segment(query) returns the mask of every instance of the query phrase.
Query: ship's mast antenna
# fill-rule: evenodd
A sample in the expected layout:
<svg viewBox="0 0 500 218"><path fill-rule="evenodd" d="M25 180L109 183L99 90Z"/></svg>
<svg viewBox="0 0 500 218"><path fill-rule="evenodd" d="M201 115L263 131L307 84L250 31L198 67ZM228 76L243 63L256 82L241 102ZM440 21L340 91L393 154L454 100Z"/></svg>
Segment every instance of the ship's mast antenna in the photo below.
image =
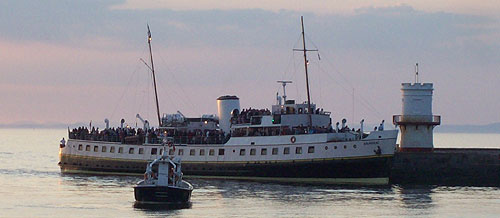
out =
<svg viewBox="0 0 500 218"><path fill-rule="evenodd" d="M151 41L152 39L150 30L149 25L147 25L148 31L148 41L150 56L151 65L151 69L153 77L153 81L155 93L156 103L157 113L159 125L160 128L162 124L161 121L161 120L159 108L159 103L158 99L156 83L154 67L152 51L151 46Z"/></svg>
<svg viewBox="0 0 500 218"><path fill-rule="evenodd" d="M286 88L285 88L287 83L292 83L292 81L277 81L277 82L282 84L283 88L283 96L282 96L285 103L286 103L286 97L287 99L286 92Z"/></svg>
<svg viewBox="0 0 500 218"><path fill-rule="evenodd" d="M415 83L419 83L418 76L419 76L418 73L418 63L416 63L415 68Z"/></svg>
<svg viewBox="0 0 500 218"><path fill-rule="evenodd" d="M305 36L304 29L303 16L301 16L302 36L303 45L303 49L294 49L294 51L303 51L304 57L304 61L306 80L306 84L307 96L308 102L307 100L308 105L309 123L309 128L312 128L312 113L310 101L309 81L308 80L308 68L307 51L318 51L317 49L313 50L308 50L306 49Z"/></svg>

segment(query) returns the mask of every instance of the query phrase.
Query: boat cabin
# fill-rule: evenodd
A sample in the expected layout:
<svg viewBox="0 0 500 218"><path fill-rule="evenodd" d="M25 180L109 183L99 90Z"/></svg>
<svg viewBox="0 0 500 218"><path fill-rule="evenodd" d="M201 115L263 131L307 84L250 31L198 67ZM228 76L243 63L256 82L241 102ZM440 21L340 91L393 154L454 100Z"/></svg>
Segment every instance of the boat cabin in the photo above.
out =
<svg viewBox="0 0 500 218"><path fill-rule="evenodd" d="M144 181L140 184L146 185L169 186L178 186L182 180L182 174L181 169L180 158L176 157L177 158L172 158L167 156L163 156L160 158L156 159L148 164L144 176Z"/></svg>

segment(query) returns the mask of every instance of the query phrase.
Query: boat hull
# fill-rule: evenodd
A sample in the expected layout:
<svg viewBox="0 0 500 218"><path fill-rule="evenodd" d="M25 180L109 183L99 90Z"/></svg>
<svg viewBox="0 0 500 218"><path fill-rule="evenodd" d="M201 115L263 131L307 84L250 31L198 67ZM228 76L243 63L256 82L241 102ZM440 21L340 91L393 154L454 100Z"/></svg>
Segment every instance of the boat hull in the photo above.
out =
<svg viewBox="0 0 500 218"><path fill-rule="evenodd" d="M394 154L397 131L375 131L362 140L335 141L337 134L316 134L287 136L239 137L225 144L185 144L172 147L165 147L154 144L133 145L110 142L78 140L69 139L66 147L60 149L60 166L63 173L121 174L144 174L147 162L155 159L165 150L168 155L182 158L182 170L186 176L223 179L237 179L282 182L331 183L373 183L365 179L376 179L376 184L388 183L391 163ZM297 138L292 143L291 138Z"/></svg>
<svg viewBox="0 0 500 218"><path fill-rule="evenodd" d="M142 203L163 203L180 204L184 204L189 203L192 191L192 189L185 189L176 187L164 186L135 186L134 191L135 201Z"/></svg>
<svg viewBox="0 0 500 218"><path fill-rule="evenodd" d="M392 160L392 155L376 155L367 157L349 158L327 159L316 159L285 161L224 162L183 162L183 171L187 178L192 177L223 179L232 179L283 182L315 183L334 184L387 184ZM112 175L119 174L141 174L145 171L146 161L79 156L75 155L61 155L61 171L67 173L79 173L102 174Z"/></svg>

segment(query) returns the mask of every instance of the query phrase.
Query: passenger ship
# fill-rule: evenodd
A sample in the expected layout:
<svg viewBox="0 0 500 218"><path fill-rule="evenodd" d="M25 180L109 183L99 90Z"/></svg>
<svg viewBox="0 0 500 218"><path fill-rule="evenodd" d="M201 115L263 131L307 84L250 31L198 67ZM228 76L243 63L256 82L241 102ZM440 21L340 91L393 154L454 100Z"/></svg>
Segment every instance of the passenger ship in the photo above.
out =
<svg viewBox="0 0 500 218"><path fill-rule="evenodd" d="M330 113L318 108L310 102L307 69L307 64L305 66L308 102L300 103L286 99L285 85L290 81L279 81L283 86L283 96L276 96L276 103L271 110L240 110L239 98L235 96L222 96L217 99L218 116L204 116L200 118L186 118L181 113L161 116L157 106L159 127L154 131L149 126L149 122L137 116L143 123L145 132L157 132L159 135L146 134L140 137L127 137L118 142L87 139L78 139L73 136L60 146L60 167L62 172L72 173L139 174L144 172L146 163L160 157L164 152L182 158L184 174L188 177L193 177L283 182L317 183L328 184L387 184L389 180L389 169L396 145L397 130L383 130L383 128L364 133L362 120L360 129L356 131L347 128L345 119L333 126ZM307 63L307 50L305 45L304 32L302 22L302 32L304 60ZM148 28L148 44L151 52L151 35ZM154 78L153 58L151 54L151 70Z"/></svg>

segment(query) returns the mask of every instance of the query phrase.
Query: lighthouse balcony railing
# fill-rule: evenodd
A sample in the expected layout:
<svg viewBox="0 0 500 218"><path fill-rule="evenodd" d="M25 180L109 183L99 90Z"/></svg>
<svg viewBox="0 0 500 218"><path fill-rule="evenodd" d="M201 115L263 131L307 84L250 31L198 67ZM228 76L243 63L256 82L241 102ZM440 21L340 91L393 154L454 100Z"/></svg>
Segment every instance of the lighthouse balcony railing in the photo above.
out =
<svg viewBox="0 0 500 218"><path fill-rule="evenodd" d="M417 125L440 125L441 121L441 116L437 115L394 115L393 118L393 123L396 125L414 124Z"/></svg>

